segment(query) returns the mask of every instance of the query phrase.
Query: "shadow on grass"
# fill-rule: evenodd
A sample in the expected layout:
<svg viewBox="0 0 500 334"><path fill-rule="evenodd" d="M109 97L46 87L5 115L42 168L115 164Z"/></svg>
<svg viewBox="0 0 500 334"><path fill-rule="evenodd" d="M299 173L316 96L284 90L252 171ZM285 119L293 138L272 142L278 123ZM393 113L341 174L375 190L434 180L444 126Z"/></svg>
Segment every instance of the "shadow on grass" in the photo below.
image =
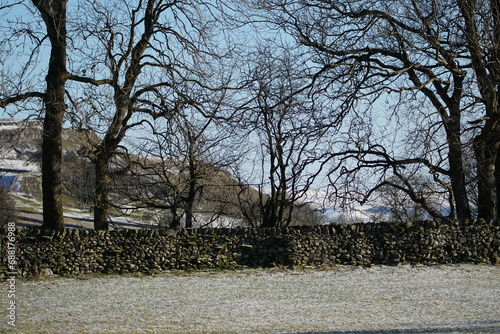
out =
<svg viewBox="0 0 500 334"><path fill-rule="evenodd" d="M340 331L303 332L299 332L287 333L290 334L369 334L388 333L386 334L401 333L405 334L430 333L434 334L437 333L500 333L500 321L493 321L480 321L471 323L461 324L458 326L451 325L450 327L433 327L414 329L403 329L371 330Z"/></svg>

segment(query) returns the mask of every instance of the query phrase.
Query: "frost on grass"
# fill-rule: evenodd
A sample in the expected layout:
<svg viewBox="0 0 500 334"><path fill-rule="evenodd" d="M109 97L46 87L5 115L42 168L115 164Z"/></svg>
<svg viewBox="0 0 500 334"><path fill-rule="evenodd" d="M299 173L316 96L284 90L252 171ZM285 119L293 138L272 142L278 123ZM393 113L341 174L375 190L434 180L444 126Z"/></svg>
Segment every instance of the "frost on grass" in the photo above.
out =
<svg viewBox="0 0 500 334"><path fill-rule="evenodd" d="M87 279L58 279L47 281L31 281L18 283L19 297L18 331L25 333L274 333L296 333L358 331L412 332L455 333L471 332L485 333L500 332L500 267L461 265L432 267L380 267L364 268L342 267L328 271L283 271L249 270L217 273L205 272L190 274L165 274L144 278L116 276Z"/></svg>

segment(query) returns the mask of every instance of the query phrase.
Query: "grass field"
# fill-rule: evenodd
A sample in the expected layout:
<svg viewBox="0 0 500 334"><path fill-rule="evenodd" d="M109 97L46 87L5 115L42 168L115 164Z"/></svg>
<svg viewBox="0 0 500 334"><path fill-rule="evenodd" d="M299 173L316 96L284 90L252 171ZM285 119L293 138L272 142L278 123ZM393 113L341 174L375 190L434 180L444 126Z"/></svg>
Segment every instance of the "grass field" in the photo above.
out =
<svg viewBox="0 0 500 334"><path fill-rule="evenodd" d="M51 278L44 280L20 281L16 283L16 328L8 326L5 306L8 302L5 289L2 298L2 322L0 332L27 333L366 333L500 333L500 267L467 265L452 266L418 267L407 266L397 267L378 266L369 268L343 266L326 271L318 270L293 271L281 270L251 270L212 272L174 272L145 277L115 276L93 277L82 279Z"/></svg>

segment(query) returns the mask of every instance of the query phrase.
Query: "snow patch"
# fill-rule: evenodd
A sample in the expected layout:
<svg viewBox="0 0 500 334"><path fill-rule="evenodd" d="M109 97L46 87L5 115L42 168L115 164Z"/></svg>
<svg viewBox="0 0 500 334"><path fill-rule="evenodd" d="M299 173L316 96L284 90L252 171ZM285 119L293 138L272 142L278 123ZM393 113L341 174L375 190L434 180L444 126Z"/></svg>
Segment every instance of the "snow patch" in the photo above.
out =
<svg viewBox="0 0 500 334"><path fill-rule="evenodd" d="M39 164L38 163L29 161L13 159L7 159L3 160L0 160L0 172L1 170L10 171L15 171L20 173L31 172L35 172L40 170Z"/></svg>

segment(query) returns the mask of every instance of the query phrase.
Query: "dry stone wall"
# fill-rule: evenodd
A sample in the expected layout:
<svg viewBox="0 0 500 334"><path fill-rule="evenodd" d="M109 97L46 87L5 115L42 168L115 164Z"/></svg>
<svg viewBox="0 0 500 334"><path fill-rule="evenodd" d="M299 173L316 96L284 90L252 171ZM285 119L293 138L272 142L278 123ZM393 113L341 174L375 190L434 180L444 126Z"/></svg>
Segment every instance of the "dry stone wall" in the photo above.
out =
<svg viewBox="0 0 500 334"><path fill-rule="evenodd" d="M59 275L73 275L97 273L111 273L150 272L173 269L200 269L204 268L223 269L245 267L287 266L291 267L345 264L366 266L376 264L394 265L403 263L414 264L446 264L468 262L500 265L500 223L496 221L473 220L462 223L457 221L425 221L403 224L380 223L257 229L247 228L223 229L119 230L104 232L89 230L67 229L61 233L34 228L15 229L16 268L18 275L27 276L50 274ZM1 250L4 255L8 252L8 232L6 227L3 231ZM7 256L3 256L1 266L3 272L9 271Z"/></svg>

